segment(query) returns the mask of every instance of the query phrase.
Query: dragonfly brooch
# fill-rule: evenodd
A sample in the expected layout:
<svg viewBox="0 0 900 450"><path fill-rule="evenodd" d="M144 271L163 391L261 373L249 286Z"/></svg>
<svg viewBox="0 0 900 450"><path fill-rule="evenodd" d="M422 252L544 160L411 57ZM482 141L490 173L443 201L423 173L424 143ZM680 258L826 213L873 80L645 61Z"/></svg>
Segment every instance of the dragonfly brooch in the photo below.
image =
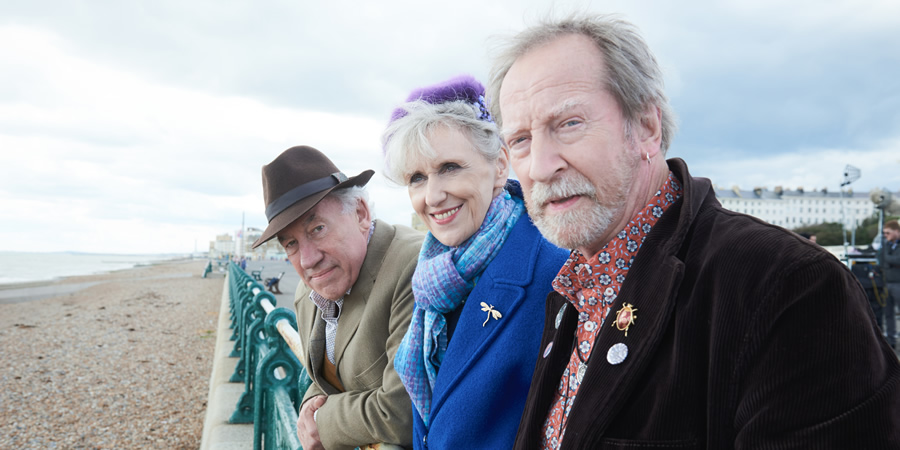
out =
<svg viewBox="0 0 900 450"><path fill-rule="evenodd" d="M484 302L480 302L481 306L482 306L481 310L489 313L488 314L487 317L483 324L483 328L490 319L492 316L496 321L503 316L499 311L494 309L493 305L489 305Z"/></svg>

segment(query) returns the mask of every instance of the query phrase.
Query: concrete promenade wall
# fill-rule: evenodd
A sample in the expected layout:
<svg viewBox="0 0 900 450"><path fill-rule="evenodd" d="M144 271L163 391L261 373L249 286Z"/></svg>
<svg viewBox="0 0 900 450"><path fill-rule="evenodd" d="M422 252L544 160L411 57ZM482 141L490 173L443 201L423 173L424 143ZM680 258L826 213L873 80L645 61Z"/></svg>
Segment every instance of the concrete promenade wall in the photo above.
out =
<svg viewBox="0 0 900 450"><path fill-rule="evenodd" d="M244 383L233 383L228 381L235 369L239 358L229 357L235 342L228 340L232 334L230 326L229 287L229 277L226 273L216 336L215 356L210 381L210 388L200 450L241 450L253 447L253 424L229 424L228 421L244 389Z"/></svg>

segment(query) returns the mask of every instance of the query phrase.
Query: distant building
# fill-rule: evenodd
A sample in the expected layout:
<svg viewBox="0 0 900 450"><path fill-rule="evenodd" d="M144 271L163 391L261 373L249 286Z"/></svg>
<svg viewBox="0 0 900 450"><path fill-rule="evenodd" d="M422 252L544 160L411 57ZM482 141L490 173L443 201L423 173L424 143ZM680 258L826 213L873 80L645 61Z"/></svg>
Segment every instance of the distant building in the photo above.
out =
<svg viewBox="0 0 900 450"><path fill-rule="evenodd" d="M244 254L248 256L252 255L255 259L259 255L264 254L264 251L259 251L267 246L271 241L269 241L265 244L261 246L256 249L251 248L253 243L261 237L263 230L258 228L248 227L245 232L246 239L245 243Z"/></svg>
<svg viewBox="0 0 900 450"><path fill-rule="evenodd" d="M735 186L730 189L715 186L716 197L726 209L751 215L772 224L789 229L824 223L843 223L847 229L855 228L864 220L872 216L876 211L868 193L856 193L851 190L840 192L828 192L827 189L806 191L801 186L794 190L786 190L777 185L772 192L761 186L748 191Z"/></svg>
<svg viewBox="0 0 900 450"><path fill-rule="evenodd" d="M280 243L277 238L270 239L255 249L250 249L251 244L261 237L263 230L255 228L248 228L247 232L248 240L248 244L246 254L251 255L252 253L254 259L272 259L283 260L287 258L286 254L283 247Z"/></svg>
<svg viewBox="0 0 900 450"><path fill-rule="evenodd" d="M222 258L234 255L235 251L235 242L230 234L216 235L216 240L210 242L209 254L211 258Z"/></svg>
<svg viewBox="0 0 900 450"><path fill-rule="evenodd" d="M263 230L257 228L249 227L242 233L238 229L233 235L225 234L216 236L216 241L210 241L210 257L219 258L230 256L243 256L255 260L268 259L285 260L287 256L282 246L276 239L272 239L261 245L255 249L252 248L252 244L261 237Z"/></svg>

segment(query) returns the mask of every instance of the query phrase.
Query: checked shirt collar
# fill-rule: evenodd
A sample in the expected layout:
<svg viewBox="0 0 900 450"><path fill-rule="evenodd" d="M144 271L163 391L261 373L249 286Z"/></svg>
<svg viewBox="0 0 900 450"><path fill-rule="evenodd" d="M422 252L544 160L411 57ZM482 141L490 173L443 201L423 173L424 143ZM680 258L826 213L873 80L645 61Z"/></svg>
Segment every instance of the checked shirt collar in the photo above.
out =
<svg viewBox="0 0 900 450"><path fill-rule="evenodd" d="M595 255L588 259L578 250L572 250L569 258L552 283L554 290L566 297L579 313L576 331L576 345L559 385L544 425L542 448L557 449L563 438L567 417L581 384L576 377L577 368L581 361L588 361L593 350L594 340L605 320L624 282L630 268L644 240L654 225L663 214L682 194L682 186L670 171L667 179L648 204L609 242Z"/></svg>

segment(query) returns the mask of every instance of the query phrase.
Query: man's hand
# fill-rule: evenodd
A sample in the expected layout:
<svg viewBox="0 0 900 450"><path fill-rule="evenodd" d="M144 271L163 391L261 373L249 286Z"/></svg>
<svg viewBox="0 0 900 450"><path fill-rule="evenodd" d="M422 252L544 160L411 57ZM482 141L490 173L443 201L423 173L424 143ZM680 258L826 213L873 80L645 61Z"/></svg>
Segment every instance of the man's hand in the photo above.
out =
<svg viewBox="0 0 900 450"><path fill-rule="evenodd" d="M309 399L301 406L297 426L298 437L304 450L324 450L320 439L317 425L314 419L314 413L327 401L327 396L323 395L318 395Z"/></svg>

